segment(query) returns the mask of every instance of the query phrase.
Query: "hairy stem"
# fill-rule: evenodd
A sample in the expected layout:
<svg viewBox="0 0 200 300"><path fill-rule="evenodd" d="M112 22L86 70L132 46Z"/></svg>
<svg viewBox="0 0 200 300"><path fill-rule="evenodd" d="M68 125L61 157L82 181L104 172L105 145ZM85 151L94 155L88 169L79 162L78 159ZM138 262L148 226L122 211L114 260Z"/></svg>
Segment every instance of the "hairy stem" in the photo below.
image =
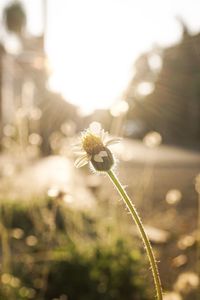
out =
<svg viewBox="0 0 200 300"><path fill-rule="evenodd" d="M139 216L136 210L129 197L124 189L116 176L112 170L111 170L107 172L107 173L111 180L114 185L122 197L132 216L139 230L139 232L144 243L145 247L149 260L150 263L153 276L156 290L157 294L157 298L158 300L162 300L163 299L161 283L159 275L158 269L153 251L149 240Z"/></svg>

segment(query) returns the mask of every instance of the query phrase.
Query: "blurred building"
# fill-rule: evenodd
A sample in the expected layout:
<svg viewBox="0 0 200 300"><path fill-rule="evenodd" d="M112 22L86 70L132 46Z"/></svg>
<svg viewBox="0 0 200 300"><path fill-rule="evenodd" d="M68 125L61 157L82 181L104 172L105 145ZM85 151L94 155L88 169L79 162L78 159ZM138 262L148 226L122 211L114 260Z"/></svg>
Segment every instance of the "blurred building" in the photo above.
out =
<svg viewBox="0 0 200 300"><path fill-rule="evenodd" d="M43 37L30 37L27 39L22 39L23 47L19 54L15 55L7 53L4 51L1 57L2 64L1 73L2 80L0 88L2 95L2 110L1 115L2 125L9 124L13 124L15 125L19 118L28 120L22 121L28 125L27 129L29 133L36 131L41 134L43 142L42 149L45 154L50 153L49 136L55 131L60 129L61 124L69 120L73 120L75 123L77 116L77 112L75 107L67 102L59 95L48 90L47 83L48 79L47 64L47 60L44 49Z"/></svg>
<svg viewBox="0 0 200 300"><path fill-rule="evenodd" d="M49 137L55 130L60 130L61 124L69 120L75 121L77 116L76 109L74 106L68 103L58 94L54 93L49 90L47 85L49 76L48 69L47 57L44 50L44 33L40 36L33 36L25 32L26 19L26 15L22 5L18 2L12 2L5 10L5 23L8 35L11 33L11 37L15 37L17 44L15 51L4 50L3 46L0 47L0 95L1 109L0 113L1 127L7 124L11 124L18 127L28 127L25 129L27 138L32 131L41 134L43 142L42 149L44 153L50 153Z"/></svg>
<svg viewBox="0 0 200 300"><path fill-rule="evenodd" d="M1 72L2 76L1 84L2 106L2 113L1 117L3 123L11 123L14 121L16 112L18 108L30 109L38 104L40 99L43 95L47 78L46 66L46 59L43 48L43 37L34 37L27 40L25 38L23 41L23 47L19 54L15 55L8 53L4 52L1 58L2 63Z"/></svg>

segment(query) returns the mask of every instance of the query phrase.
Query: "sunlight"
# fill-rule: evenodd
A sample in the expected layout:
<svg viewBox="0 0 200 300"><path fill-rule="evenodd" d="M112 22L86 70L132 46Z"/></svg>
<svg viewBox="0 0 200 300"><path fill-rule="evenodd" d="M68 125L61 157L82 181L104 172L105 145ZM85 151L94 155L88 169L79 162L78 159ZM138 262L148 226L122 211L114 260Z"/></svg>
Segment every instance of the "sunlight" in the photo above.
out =
<svg viewBox="0 0 200 300"><path fill-rule="evenodd" d="M125 88L129 79L125 73L123 79L123 67L116 76L115 76L114 80L112 74L108 71L106 74L106 69L100 66L101 61L100 60L96 68L98 69L98 73L94 70L92 62L84 66L84 61L81 65L81 61L77 66L70 66L68 63L68 68L72 69L69 75L62 67L58 68L58 65L51 77L49 83L50 87L56 90L61 91L63 96L70 102L80 107L82 112L86 114L91 112L95 109L102 109L109 108L113 101L117 99L122 93ZM110 82L112 78L113 82ZM70 84L66 84L67 81Z"/></svg>
<svg viewBox="0 0 200 300"><path fill-rule="evenodd" d="M50 61L52 72L49 83L50 88L59 92L63 95L66 100L80 107L83 112L90 112L96 109L109 108L116 101L123 100L123 93L127 87L133 73L133 64L135 59L143 52L150 50L155 43L161 46L165 46L178 40L181 33L180 25L175 18L178 3L181 8L181 4L178 0L170 4L164 3L158 0L153 0L149 3L143 0L137 3L129 0L103 0L99 1L89 0L82 1L78 0L73 0L59 1L59 5L55 4L54 0L48 0L48 14L46 38L46 49ZM162 66L159 57L153 56L150 60L150 64L153 68L158 69Z"/></svg>
<svg viewBox="0 0 200 300"><path fill-rule="evenodd" d="M47 0L47 17L45 37L45 47L49 59L51 72L49 87L57 92L61 93L66 100L80 107L83 112L90 112L99 108L110 108L114 103L123 99L123 95L133 74L133 63L140 54L151 49L155 46L167 46L177 41L181 34L181 29L175 17L180 15L190 26L191 31L197 32L199 27L199 2L195 0L192 7L189 0L160 1L156 0L149 1L143 0L139 1L127 0ZM40 0L22 0L28 13L28 28L31 33L41 34L44 23L42 19L43 14L42 10L44 2ZM159 56L153 55L149 60L150 67L156 70L161 69L162 63ZM7 0L1 0L0 7L6 4Z"/></svg>
<svg viewBox="0 0 200 300"><path fill-rule="evenodd" d="M117 3L112 1L106 4L106 1L98 2L85 1L84 3L78 2L66 1L66 6L63 2L63 8L57 7L57 11L56 15L60 17L58 20L53 19L52 22L58 26L57 28L66 27L66 36L52 35L47 37L47 50L52 65L53 73L49 83L52 88L62 92L63 96L69 101L77 105L86 111L91 111L98 108L108 108L114 101L121 97L123 92L126 88L131 75L131 68L134 56L134 52L138 51L136 46L130 49L126 46L130 38L128 33L125 28L131 28L130 18L126 19L127 15L127 9L120 1ZM54 3L50 3L49 8L49 32L52 32L51 24L51 16L54 18L50 13ZM124 9L124 14L120 13L122 8ZM115 14L111 13L115 7ZM77 2L79 5L79 10L77 10ZM110 17L112 14L112 23ZM119 22L120 18L123 23Z"/></svg>

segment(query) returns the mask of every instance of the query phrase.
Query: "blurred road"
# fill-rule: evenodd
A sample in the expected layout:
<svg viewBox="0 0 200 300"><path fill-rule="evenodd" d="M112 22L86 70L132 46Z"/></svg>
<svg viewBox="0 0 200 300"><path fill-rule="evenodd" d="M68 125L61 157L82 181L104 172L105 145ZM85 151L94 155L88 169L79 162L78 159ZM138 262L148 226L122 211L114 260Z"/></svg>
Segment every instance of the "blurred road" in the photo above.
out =
<svg viewBox="0 0 200 300"><path fill-rule="evenodd" d="M179 165L184 166L188 165L189 166L194 167L194 165L200 165L200 153L194 151L186 150L177 147L160 145L156 147L152 147L152 148L145 146L145 144L139 141L131 140L126 139L121 143L115 146L116 152L118 153L120 158L124 161L131 162L135 164L145 164L154 163L155 165L164 166Z"/></svg>
<svg viewBox="0 0 200 300"><path fill-rule="evenodd" d="M147 193L149 198L152 194L153 198L164 197L168 190L173 189L180 189L183 193L187 189L194 191L194 180L196 176L200 171L200 154L195 152L185 150L174 147L164 146L162 145L156 148L148 148L141 142L129 140L125 140L118 145L113 146L113 151L120 162L118 170L122 179L128 185L130 190L135 194L140 193L142 188L143 196ZM87 171L88 176L83 176L84 172L75 169L71 160L60 156L52 156L41 159L33 164L29 164L25 167L21 166L20 170L16 171L15 166L14 159L10 160L2 156L0 157L1 174L0 184L3 198L4 191L8 200L10 192L10 198L26 198L37 197L52 188L56 188L60 190L66 190L75 197L82 206L90 205L94 200L90 190L85 187L86 185L90 187L101 181L101 177L97 176L91 175L90 171ZM94 177L98 177L95 182Z"/></svg>
<svg viewBox="0 0 200 300"><path fill-rule="evenodd" d="M180 148L160 145L160 146L153 148L148 148L142 143L137 141L125 140L122 144L115 146L115 151L119 160L123 162L119 164L120 172L122 172L122 177L126 178L126 185L135 187L137 189L143 187L143 191L147 190L151 187L151 193L153 192L154 196L159 197L164 197L168 190L173 189L181 189L183 192L189 189L194 191L194 185L196 176L200 173L200 153L193 151L185 150Z"/></svg>

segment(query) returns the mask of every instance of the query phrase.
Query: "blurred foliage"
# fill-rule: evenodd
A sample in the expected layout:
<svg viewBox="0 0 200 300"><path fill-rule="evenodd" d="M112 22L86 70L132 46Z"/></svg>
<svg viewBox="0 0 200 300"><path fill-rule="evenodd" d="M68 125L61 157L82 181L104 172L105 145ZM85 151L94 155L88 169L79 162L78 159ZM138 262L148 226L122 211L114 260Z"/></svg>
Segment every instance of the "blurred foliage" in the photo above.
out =
<svg viewBox="0 0 200 300"><path fill-rule="evenodd" d="M73 210L67 207L59 200L49 198L41 201L41 206L34 204L13 203L9 205L1 205L1 220L0 227L2 246L2 254L0 299L5 300L10 299L14 300L29 299L97 299L123 299L142 300L149 299L150 291L144 279L146 275L142 273L145 265L144 259L139 253L136 246L125 238L120 238L114 225L106 229L109 233L106 238L101 236L101 232L105 232L105 225L97 215Z"/></svg>
<svg viewBox="0 0 200 300"><path fill-rule="evenodd" d="M200 129L200 79L199 58L196 51L199 47L200 41L200 33L195 34L190 34L185 24L181 21L183 33L182 38L178 43L170 47L162 48L158 47L147 53L142 54L135 62L135 73L126 93L126 99L129 103L130 109L128 113L127 133L129 136L141 138L149 131L158 131L163 138L163 142L167 144L176 144L181 146L194 148L199 147Z"/></svg>
<svg viewBox="0 0 200 300"><path fill-rule="evenodd" d="M112 299L148 299L141 278L135 276L139 271L140 263L138 260L137 252L130 252L124 240L118 240L110 247L97 246L93 248L91 256L88 257L87 253L81 254L75 250L73 256L70 260L63 260L52 264L48 279L48 288L46 294L46 298L50 300L52 295L55 297L61 294L65 294L68 295L69 299L103 299L107 300Z"/></svg>
<svg viewBox="0 0 200 300"><path fill-rule="evenodd" d="M6 24L8 30L14 33L19 34L21 33L26 23L26 15L23 7L21 3L16 1L15 1L5 9L4 15Z"/></svg>

